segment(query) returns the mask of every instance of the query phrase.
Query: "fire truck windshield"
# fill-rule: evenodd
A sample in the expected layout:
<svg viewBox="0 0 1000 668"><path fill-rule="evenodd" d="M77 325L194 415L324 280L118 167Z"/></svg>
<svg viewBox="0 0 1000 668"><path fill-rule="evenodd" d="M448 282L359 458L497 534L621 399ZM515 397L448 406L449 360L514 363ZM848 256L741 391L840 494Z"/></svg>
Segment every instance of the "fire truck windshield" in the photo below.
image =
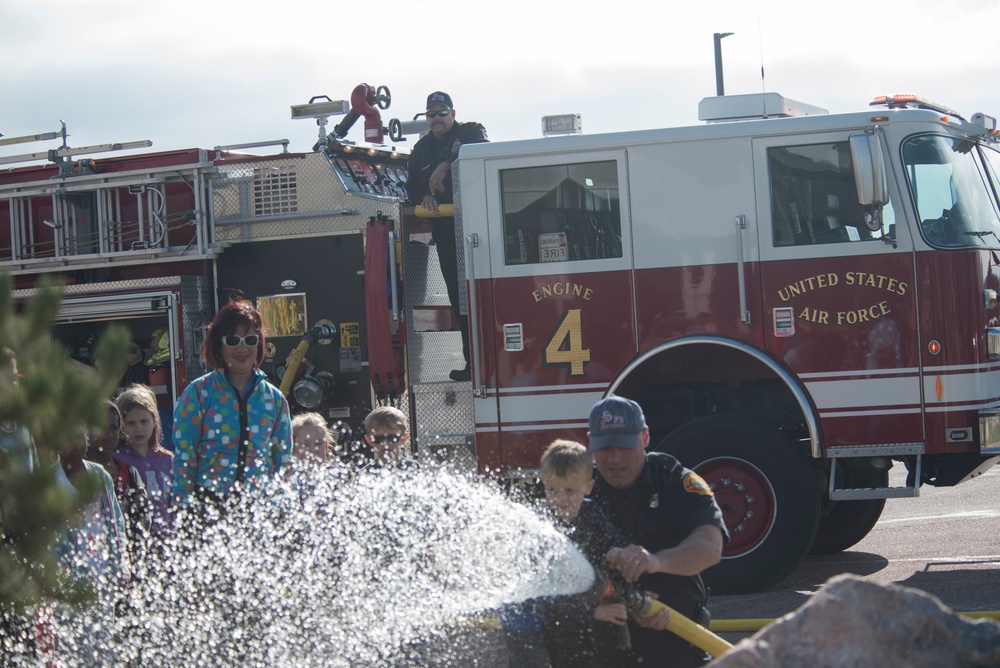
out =
<svg viewBox="0 0 1000 668"><path fill-rule="evenodd" d="M946 248L971 247L1000 247L1000 221L995 191L997 168L1000 164L1000 157L992 149L980 147L973 141L937 135L924 135L910 138L903 144L903 156L909 188L917 209L922 235L930 245Z"/></svg>

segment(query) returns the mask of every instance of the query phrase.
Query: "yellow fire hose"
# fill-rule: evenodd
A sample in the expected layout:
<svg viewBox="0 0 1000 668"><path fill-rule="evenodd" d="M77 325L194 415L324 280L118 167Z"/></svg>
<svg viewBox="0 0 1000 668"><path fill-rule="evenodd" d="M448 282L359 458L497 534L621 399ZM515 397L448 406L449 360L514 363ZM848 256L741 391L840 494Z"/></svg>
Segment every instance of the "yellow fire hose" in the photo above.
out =
<svg viewBox="0 0 1000 668"><path fill-rule="evenodd" d="M644 597L645 605L636 613L644 617L650 617L665 609L669 610L670 620L666 629L683 639L705 651L715 658L718 658L733 648L733 645L659 601L648 597Z"/></svg>
<svg viewBox="0 0 1000 668"><path fill-rule="evenodd" d="M279 389L282 394L287 397L299 366L310 346L310 341L305 338L302 339L286 360L286 370L282 378Z"/></svg>
<svg viewBox="0 0 1000 668"><path fill-rule="evenodd" d="M451 204L441 204L437 211L428 209L420 205L415 206L414 214L419 218L451 217L454 216L454 206Z"/></svg>
<svg viewBox="0 0 1000 668"><path fill-rule="evenodd" d="M711 620L709 627L712 631L719 633L754 633L762 629L777 620L776 618L760 618L753 619ZM974 611L972 612L956 612L956 614L971 618L991 618L1000 620L1000 611Z"/></svg>
<svg viewBox="0 0 1000 668"><path fill-rule="evenodd" d="M642 595L642 608L634 611L642 617L651 617L666 608L670 614L670 621L666 629L681 638L707 652L714 658L718 658L733 648L733 645L663 603ZM473 615L461 620L462 625L477 628L493 630L501 628L499 619L494 616L481 617Z"/></svg>

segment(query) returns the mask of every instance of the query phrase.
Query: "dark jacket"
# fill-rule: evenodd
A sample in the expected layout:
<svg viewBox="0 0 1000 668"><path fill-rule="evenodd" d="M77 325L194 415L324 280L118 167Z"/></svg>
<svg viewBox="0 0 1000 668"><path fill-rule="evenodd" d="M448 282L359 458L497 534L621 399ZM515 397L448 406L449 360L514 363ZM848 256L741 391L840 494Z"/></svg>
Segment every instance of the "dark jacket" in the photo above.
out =
<svg viewBox="0 0 1000 668"><path fill-rule="evenodd" d="M439 139L429 132L417 141L410 155L408 165L408 177L406 187L409 201L414 205L420 204L425 197L431 194L428 181L430 176L439 164L446 161L452 163L457 159L462 145L489 141L484 126L475 122L454 123L450 131ZM452 180L450 170L444 181L444 193L434 193L435 198L439 203L453 203Z"/></svg>
<svg viewBox="0 0 1000 668"><path fill-rule="evenodd" d="M729 535L711 489L692 471L685 468L673 457L664 453L649 453L637 483L629 490L614 489L598 474L592 498L602 507L612 522L632 543L640 545L652 553L678 545L701 525L719 526L725 542ZM642 575L637 584L640 589L655 592L660 600L687 617L698 620L707 600L707 591L700 577L658 573ZM678 639L670 633L642 628L629 622L635 655L647 658L646 665L668 665L672 658L682 660L692 656L684 643L678 644ZM687 654L683 658L673 652Z"/></svg>
<svg viewBox="0 0 1000 668"><path fill-rule="evenodd" d="M606 554L612 547L625 547L629 543L619 530L612 524L598 505L585 499L575 520L569 524L556 520L557 524L578 547L595 570L595 583L591 590L578 595L550 597L544 609L544 640L552 668L605 668L619 664L621 658L616 649L619 636L618 626L593 619L594 608L600 603L608 577Z"/></svg>

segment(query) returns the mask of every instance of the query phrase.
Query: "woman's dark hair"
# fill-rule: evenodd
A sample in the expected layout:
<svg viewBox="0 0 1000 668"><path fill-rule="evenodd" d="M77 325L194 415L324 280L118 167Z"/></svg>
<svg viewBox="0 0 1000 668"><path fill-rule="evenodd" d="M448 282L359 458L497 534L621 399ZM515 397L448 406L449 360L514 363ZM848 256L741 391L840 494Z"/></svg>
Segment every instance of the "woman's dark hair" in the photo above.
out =
<svg viewBox="0 0 1000 668"><path fill-rule="evenodd" d="M256 366L260 366L264 360L265 337L259 312L248 302L233 301L224 306L215 316L209 326L202 350L202 360L213 369L220 369L224 368L221 351L223 337L235 333L240 326L245 326L256 332L260 338L256 353Z"/></svg>

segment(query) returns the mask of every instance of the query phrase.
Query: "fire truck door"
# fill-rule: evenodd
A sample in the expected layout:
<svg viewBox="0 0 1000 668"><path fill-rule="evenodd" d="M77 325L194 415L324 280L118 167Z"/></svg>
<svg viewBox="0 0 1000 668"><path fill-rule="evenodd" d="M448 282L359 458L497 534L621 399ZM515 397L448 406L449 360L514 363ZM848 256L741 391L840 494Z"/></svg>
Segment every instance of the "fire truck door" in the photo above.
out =
<svg viewBox="0 0 1000 668"><path fill-rule="evenodd" d="M487 160L485 170L488 219L488 267L477 268L481 341L493 347L482 351L474 377L486 391L476 408L477 444L481 459L503 468L537 467L541 450L556 437L585 438L587 416L591 405L600 398L615 374L636 352L631 241L628 215L626 153L620 150Z"/></svg>
<svg viewBox="0 0 1000 668"><path fill-rule="evenodd" d="M840 132L753 140L757 197L765 346L788 365L803 382L818 411L825 447L882 444L916 444L924 441L921 413L921 389L912 240L901 216L897 226L894 203L901 201L892 179L889 184L890 202L882 207L862 206L858 201L849 137L864 131Z"/></svg>

